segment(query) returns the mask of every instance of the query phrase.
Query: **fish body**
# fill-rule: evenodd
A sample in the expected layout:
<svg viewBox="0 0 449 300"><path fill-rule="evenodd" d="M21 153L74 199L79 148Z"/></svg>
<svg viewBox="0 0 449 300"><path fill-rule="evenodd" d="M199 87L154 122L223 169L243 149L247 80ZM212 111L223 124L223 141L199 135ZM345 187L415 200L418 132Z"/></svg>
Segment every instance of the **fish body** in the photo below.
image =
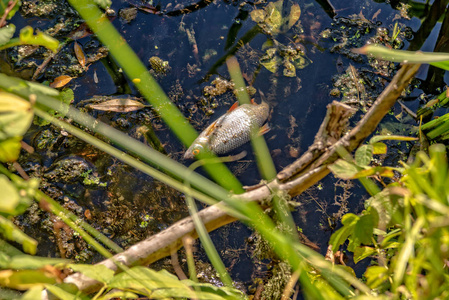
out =
<svg viewBox="0 0 449 300"><path fill-rule="evenodd" d="M215 121L204 130L187 150L184 156L185 159L191 159L203 151L210 151L216 154L224 154L250 141L252 128L256 127L260 128L259 133L263 134L269 131L269 127L266 125L262 127L269 115L269 106L265 101L260 104L244 104L240 106L233 105L230 110Z"/></svg>

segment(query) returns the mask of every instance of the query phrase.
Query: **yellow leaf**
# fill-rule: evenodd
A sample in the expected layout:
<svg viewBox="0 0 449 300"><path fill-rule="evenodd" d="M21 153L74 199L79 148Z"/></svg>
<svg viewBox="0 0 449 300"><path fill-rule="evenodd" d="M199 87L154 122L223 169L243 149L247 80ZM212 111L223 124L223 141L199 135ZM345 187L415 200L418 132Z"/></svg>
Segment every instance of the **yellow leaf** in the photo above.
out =
<svg viewBox="0 0 449 300"><path fill-rule="evenodd" d="M82 67L85 67L86 59L82 48L75 40L74 45L74 51L78 61Z"/></svg>
<svg viewBox="0 0 449 300"><path fill-rule="evenodd" d="M59 88L64 86L72 80L73 78L67 75L62 75L58 77L54 79L54 80L51 84L50 82L50 87L55 88Z"/></svg>

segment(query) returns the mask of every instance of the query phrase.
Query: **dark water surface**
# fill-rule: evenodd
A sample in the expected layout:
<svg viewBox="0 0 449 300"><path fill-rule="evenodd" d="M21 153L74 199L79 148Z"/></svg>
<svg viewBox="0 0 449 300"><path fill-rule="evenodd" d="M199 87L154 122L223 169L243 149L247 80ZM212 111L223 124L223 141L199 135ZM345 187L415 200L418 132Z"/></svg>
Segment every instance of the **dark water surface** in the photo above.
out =
<svg viewBox="0 0 449 300"><path fill-rule="evenodd" d="M373 27L387 27L391 32L396 21L416 31L421 24L418 18L393 20L398 13L396 4L362 0L358 1L331 1L336 15L328 12L316 1L296 1L302 10L300 19L302 32L297 28L275 37L279 42L289 45L301 44L310 63L306 68L296 70L296 77L285 77L280 70L275 74L260 66L257 74L258 59L263 53L262 46L268 37L260 32L236 53L244 74L254 79L252 86L263 93L273 108L269 123L272 129L265 136L278 172L292 162L311 145L326 112L326 105L338 97L329 96L333 86L332 77L345 71L351 63L358 70L368 67L366 57L359 61L353 61L343 54L329 51L337 43L330 38L324 39L319 36L326 29L344 29L340 18L352 19L360 14L372 22ZM230 92L209 99L203 95L203 88L219 76L230 79L225 64L215 65L235 43L256 25L248 14L255 7L260 8L264 6L236 1L217 1L191 13L174 16L162 16L138 10L136 17L128 23L118 16L112 22L146 65L151 57L156 56L169 63L171 70L156 79L199 132L231 106L235 99ZM101 221L91 220L100 227L105 225L107 217L114 219L141 218L134 222L108 226L110 236L121 242L126 241L125 231L135 231L142 236L165 228L178 219L187 215L186 209L170 210L184 205L182 197L175 192L168 192L149 178L119 164L113 159L104 157L86 145L67 142L67 146L58 150L58 157L45 151L36 151L43 157L37 158L35 168L42 168L47 175L55 170L54 163L69 156L82 157L107 185L102 187L81 185L79 177L74 183L69 181L48 188L60 190L53 196L67 197L82 207L100 211ZM343 193L344 187L333 187L336 181L331 174L299 199L304 205L293 213L303 233L325 253L330 235L339 221L331 217L342 207L333 204L337 196ZM115 68L110 58L95 63L81 76L69 83L75 94L75 105L95 95L139 94L127 79L115 80L108 69ZM233 279L250 285L254 266L246 242L252 231L240 224L232 224L211 234L221 252L228 248L237 249L234 256L223 254L226 265L234 264L231 270ZM121 114L92 112L95 116L113 124L127 124L118 127L135 135L137 126L147 117L144 113ZM253 155L249 154L241 161L228 164L244 185L253 185L260 181ZM187 165L191 162L181 160L184 148L158 119L154 117L150 123L158 126L156 132L167 152L174 158ZM357 213L363 209L363 201L368 195L355 182L346 201L350 211ZM432 51L439 28L438 24L422 49ZM113 1L112 9L118 13L121 9L133 7L126 1ZM156 221L148 232L138 226L148 216ZM353 42L352 46L361 46L375 33L375 29ZM18 28L27 22L37 27L36 19L23 19L18 15L14 20ZM173 1L166 11L174 11L176 7L191 4L186 1ZM85 48L94 40L91 35L77 41ZM197 56L186 30L194 36L198 52ZM118 212L122 206L134 211L122 216ZM36 132L27 137L31 143L36 142ZM51 75L45 73L39 80L51 80ZM160 206L154 207L154 199L160 199ZM417 101L409 103L411 108L419 106ZM249 144L241 148L251 153ZM238 33L234 35L229 32L239 27ZM114 213L107 213L111 206L115 207ZM124 199L119 205L114 197ZM415 90L410 98L422 92ZM406 40L402 40L406 48L410 43ZM358 113L354 118L354 122L361 118ZM162 11L168 5L161 2ZM425 78L425 73L421 72L418 77ZM49 248L43 255L51 253ZM256 102L261 98L256 94ZM138 1L131 2L140 5Z"/></svg>

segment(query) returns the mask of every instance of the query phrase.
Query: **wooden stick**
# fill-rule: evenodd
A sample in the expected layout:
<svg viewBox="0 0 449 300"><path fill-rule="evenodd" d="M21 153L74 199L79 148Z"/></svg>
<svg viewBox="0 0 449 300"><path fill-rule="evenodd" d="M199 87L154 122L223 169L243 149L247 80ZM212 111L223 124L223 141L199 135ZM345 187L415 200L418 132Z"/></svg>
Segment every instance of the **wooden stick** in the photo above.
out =
<svg viewBox="0 0 449 300"><path fill-rule="evenodd" d="M288 171L280 173L282 180L278 178L243 194L234 196L245 201L260 201L270 197L270 190L285 190L292 196L296 196L326 176L329 172L327 166L339 158L336 149L342 146L349 151L353 151L374 131L381 120L388 112L418 70L419 65L404 65L397 73L391 82L376 100L370 110L352 130L341 138L336 137L344 133L344 125L349 116L350 111L340 104L328 106L328 113L319 130L314 143L302 157L286 168ZM182 239L186 236L197 237L192 219L188 217L177 222L168 228L140 242L119 254L115 255L113 259L128 266L141 265L147 265L169 255L173 249L179 249L182 245ZM236 220L232 217L225 214L221 208L224 203L220 203L201 210L198 214L209 232ZM82 292L89 293L98 290L102 284L79 273L76 273L65 278L64 283L74 283ZM99 263L115 271L117 267L112 259L107 259ZM44 300L49 298L45 290L42 295Z"/></svg>

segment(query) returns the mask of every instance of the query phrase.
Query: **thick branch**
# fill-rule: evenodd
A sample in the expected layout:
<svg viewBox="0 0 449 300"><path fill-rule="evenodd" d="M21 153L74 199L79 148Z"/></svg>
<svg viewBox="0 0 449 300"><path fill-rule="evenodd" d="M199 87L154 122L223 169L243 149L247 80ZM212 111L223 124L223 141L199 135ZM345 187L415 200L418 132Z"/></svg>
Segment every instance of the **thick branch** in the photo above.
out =
<svg viewBox="0 0 449 300"><path fill-rule="evenodd" d="M378 98L370 110L358 124L348 133L340 139L351 111L341 104L334 104L328 107L328 113L315 139L314 143L303 156L279 173L278 178L236 197L248 201L258 201L270 197L270 190L277 189L285 190L292 196L296 196L326 176L329 172L327 166L335 161L338 157L336 150L343 145L349 152L357 148L375 129L381 120L390 109L418 70L419 65L404 65L397 73L389 85ZM192 220L189 217L175 223L167 229L133 246L122 253L115 255L114 259L128 266L149 264L169 255L172 249L179 249L182 245L182 238L187 236L197 237ZM218 207L222 204L218 204L199 211L200 217L209 231L213 230L236 220L235 218L228 216ZM79 273L66 277L65 282L75 284L81 291L91 292L96 290L102 285ZM100 263L116 271L116 266L110 258Z"/></svg>

